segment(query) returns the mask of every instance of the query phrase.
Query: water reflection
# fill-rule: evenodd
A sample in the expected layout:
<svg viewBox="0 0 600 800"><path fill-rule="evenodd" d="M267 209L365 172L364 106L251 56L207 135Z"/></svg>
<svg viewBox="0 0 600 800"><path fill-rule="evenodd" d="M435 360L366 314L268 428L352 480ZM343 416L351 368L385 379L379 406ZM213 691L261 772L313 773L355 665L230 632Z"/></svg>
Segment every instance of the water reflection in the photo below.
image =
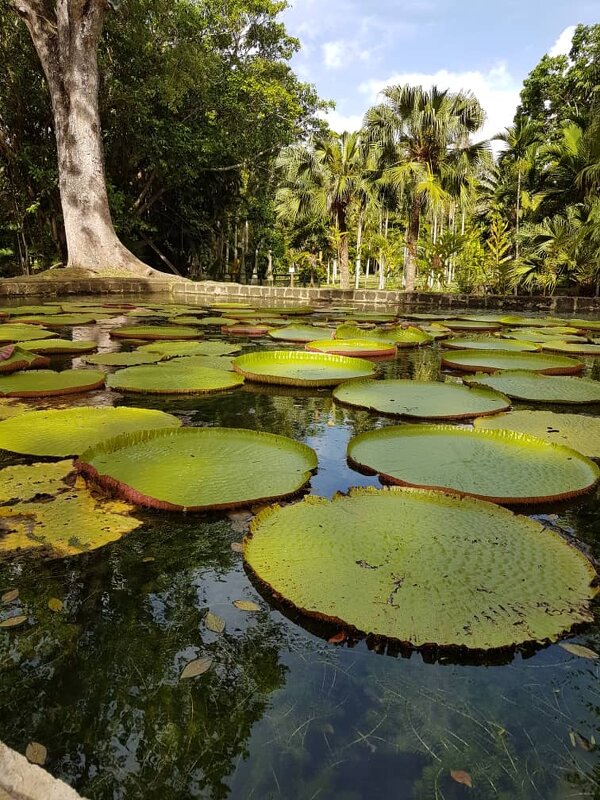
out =
<svg viewBox="0 0 600 800"><path fill-rule="evenodd" d="M574 657L558 645L541 649L527 658L518 653L508 665L459 665L442 655L433 664L392 647L364 641L336 647L325 641L334 631L300 619L258 592L229 545L243 536L244 516L230 520L225 514L186 516L146 513L144 527L115 544L83 557L43 562L29 555L0 565L0 588L20 588L17 605L30 615L29 626L0 634L0 724L4 741L22 752L32 739L49 747L48 768L92 800L186 800L190 798L320 800L455 800L472 798L565 800L576 797L600 798L600 767L595 741L600 742L599 662ZM327 496L357 485L380 485L377 477L361 475L346 465L347 441L358 433L396 421L335 404L330 392L248 384L240 391L202 398L119 395L107 391L32 402L38 408L93 404L139 405L170 411L190 425L225 425L269 431L302 440L318 451L320 469L311 481L311 492ZM600 506L597 496L547 511L549 524L570 530L599 557ZM396 361L377 364L384 375L436 381L440 376L439 345L402 352ZM196 680L178 682L184 663L207 653L215 659L213 669ZM98 339L103 349L130 348L107 338L103 326L85 326L77 336ZM223 636L208 632L202 621L208 607L227 622ZM575 640L600 653L600 629L594 624ZM257 600L262 612L246 615L232 605L237 598ZM470 773L473 790L452 780L455 769ZM587 374L600 379L600 360L588 359ZM56 614L47 607L51 597L64 601L64 611ZM70 368L73 359L53 358L53 368ZM282 344L243 341L244 350ZM29 461L2 453L2 465Z"/></svg>

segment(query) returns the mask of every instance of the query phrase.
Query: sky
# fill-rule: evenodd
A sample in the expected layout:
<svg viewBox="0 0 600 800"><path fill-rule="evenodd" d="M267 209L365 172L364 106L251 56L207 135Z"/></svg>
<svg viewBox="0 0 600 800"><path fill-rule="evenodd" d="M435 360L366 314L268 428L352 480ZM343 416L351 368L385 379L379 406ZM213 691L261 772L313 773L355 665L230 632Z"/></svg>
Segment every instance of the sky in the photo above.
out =
<svg viewBox="0 0 600 800"><path fill-rule="evenodd" d="M556 54L568 53L573 30L577 23L591 24L600 22L600 3L596 0L449 0L288 0L289 6L283 16L289 34L299 38L303 47L293 60L293 67L300 78L315 85L321 97L335 102L336 108L327 115L331 127L338 132L359 129L365 110L380 99L377 95L385 85L406 83L473 91L486 111L487 119L480 138L492 137L512 123L523 80L545 53Z"/></svg>

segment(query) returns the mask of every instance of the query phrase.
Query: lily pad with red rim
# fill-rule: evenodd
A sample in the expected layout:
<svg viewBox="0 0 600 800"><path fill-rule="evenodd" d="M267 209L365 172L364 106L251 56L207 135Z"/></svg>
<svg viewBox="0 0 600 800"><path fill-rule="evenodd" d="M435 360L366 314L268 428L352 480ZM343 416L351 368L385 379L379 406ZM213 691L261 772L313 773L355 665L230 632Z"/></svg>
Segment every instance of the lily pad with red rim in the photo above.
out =
<svg viewBox="0 0 600 800"><path fill-rule="evenodd" d="M348 458L352 464L379 474L383 480L402 485L440 490L506 504L531 504L564 500L592 491L600 478L600 470L594 462L569 448L548 443L539 438L506 430L474 430L442 425L403 425L383 428L358 435L348 444Z"/></svg>
<svg viewBox="0 0 600 800"><path fill-rule="evenodd" d="M583 362L563 356L538 353L516 353L505 351L483 350L464 350L460 351L442 353L442 366L467 372L495 372L505 370L526 370L551 375L568 375L580 373L584 366Z"/></svg>
<svg viewBox="0 0 600 800"><path fill-rule="evenodd" d="M302 351L289 351L265 351L245 354L234 359L233 364L234 370L251 381L296 386L333 386L351 378L370 377L375 374L375 366L365 359Z"/></svg>
<svg viewBox="0 0 600 800"><path fill-rule="evenodd" d="M0 396L11 397L39 397L87 392L103 387L106 376L104 372L82 369L57 372L44 369L40 370L24 371L5 376L0 376Z"/></svg>
<svg viewBox="0 0 600 800"><path fill-rule="evenodd" d="M80 471L134 503L167 510L195 510L231 508L294 494L304 487L317 465L317 456L311 448L286 437L252 430L206 427L150 431L124 435L107 441L83 453L76 465Z"/></svg>

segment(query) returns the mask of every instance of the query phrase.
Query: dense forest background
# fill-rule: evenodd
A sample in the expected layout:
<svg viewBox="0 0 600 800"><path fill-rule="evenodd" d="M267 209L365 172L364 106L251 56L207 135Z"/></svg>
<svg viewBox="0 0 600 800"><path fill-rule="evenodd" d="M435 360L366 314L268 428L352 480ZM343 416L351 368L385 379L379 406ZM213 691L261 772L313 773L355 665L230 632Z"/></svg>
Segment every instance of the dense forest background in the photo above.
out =
<svg viewBox="0 0 600 800"><path fill-rule="evenodd" d="M330 132L322 117L329 104L293 74L289 61L299 46L278 19L286 3L275 0L129 0L108 16L99 53L102 80L100 101L109 195L116 229L126 244L145 262L164 271L199 279L250 280L288 280L292 266L296 282L483 293L576 291L585 294L600 294L600 25L577 26L569 56L544 56L525 81L512 127L498 133L496 145L478 138L485 114L474 95L408 86L387 87L378 105L368 110L360 132ZM66 261L49 95L29 35L5 0L0 0L0 251L0 275L41 271Z"/></svg>

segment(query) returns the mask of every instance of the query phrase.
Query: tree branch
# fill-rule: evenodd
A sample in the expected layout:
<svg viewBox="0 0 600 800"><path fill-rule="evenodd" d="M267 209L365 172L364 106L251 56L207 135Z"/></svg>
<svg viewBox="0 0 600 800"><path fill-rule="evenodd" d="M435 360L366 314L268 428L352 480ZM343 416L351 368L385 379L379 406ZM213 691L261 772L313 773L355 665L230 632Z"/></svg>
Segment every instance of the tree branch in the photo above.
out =
<svg viewBox="0 0 600 800"><path fill-rule="evenodd" d="M275 153L279 148L274 147L260 152L251 160L246 160L233 165L218 167L200 167L198 171L205 172L225 172L239 170L259 160L263 156Z"/></svg>

